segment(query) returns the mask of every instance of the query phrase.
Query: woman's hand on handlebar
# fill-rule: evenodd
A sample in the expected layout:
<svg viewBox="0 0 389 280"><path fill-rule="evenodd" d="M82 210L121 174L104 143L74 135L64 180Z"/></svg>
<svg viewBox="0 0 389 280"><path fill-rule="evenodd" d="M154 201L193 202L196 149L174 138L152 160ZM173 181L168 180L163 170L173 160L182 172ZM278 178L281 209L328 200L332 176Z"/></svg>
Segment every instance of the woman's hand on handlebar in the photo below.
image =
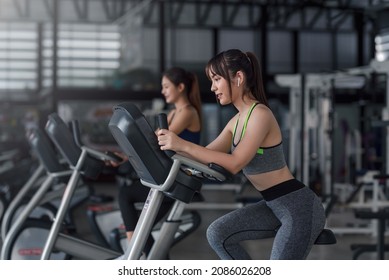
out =
<svg viewBox="0 0 389 280"><path fill-rule="evenodd" d="M182 150L182 146L184 142L184 140L183 140L173 132L165 129L161 129L157 131L158 140L158 144L160 145L161 150L169 150L177 152Z"/></svg>

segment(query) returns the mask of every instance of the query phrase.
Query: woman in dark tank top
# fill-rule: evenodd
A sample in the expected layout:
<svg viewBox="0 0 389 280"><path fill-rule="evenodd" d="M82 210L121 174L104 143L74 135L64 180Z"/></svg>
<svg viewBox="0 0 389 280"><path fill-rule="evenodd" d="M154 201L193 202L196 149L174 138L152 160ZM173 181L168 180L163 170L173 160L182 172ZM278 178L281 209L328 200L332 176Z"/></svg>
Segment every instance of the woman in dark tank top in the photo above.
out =
<svg viewBox="0 0 389 280"><path fill-rule="evenodd" d="M196 75L179 67L173 67L163 72L161 83L162 88L161 92L166 102L174 107L168 114L168 121L169 129L187 141L200 144L201 120L201 102L198 81ZM142 185L138 177L132 177L129 184L124 184L119 187L118 201L124 224L126 231L128 241L130 242L138 220L138 212L135 207L135 204L146 200L150 189ZM155 223L159 222L161 218L165 216L175 201L171 198L165 196L156 218ZM151 249L153 242L151 235L145 247L145 255ZM123 156L124 161L128 163L127 159L123 154L119 154Z"/></svg>

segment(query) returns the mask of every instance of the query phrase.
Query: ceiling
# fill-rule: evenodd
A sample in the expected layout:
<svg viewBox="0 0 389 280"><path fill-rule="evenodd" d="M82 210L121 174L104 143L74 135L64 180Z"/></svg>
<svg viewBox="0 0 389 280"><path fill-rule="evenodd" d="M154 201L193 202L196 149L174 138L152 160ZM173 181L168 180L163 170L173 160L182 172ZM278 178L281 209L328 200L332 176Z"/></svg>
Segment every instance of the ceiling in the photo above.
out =
<svg viewBox="0 0 389 280"><path fill-rule="evenodd" d="M274 27L285 28L314 28L317 24L331 29L338 28L352 16L358 14L373 19L378 11L389 8L389 0L305 0L301 1L295 0L221 0L217 1L205 0L189 0L185 1L177 0L0 0L0 21L21 21L50 22L54 19L59 22L96 23L115 23L120 24L132 19L137 15L141 17L145 25L155 25L159 23L162 9L165 23L173 26L202 27L254 27L265 23ZM238 19L241 13L247 18L247 22L242 23ZM295 25L298 18L299 23Z"/></svg>

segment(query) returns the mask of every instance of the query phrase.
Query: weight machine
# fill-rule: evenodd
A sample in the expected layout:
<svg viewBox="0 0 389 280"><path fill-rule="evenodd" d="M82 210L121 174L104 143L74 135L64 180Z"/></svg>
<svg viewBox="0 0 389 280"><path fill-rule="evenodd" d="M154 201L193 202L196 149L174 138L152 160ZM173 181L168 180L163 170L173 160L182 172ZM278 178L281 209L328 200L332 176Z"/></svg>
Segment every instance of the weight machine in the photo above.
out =
<svg viewBox="0 0 389 280"><path fill-rule="evenodd" d="M328 204L326 208L327 216L333 203L333 180L334 176L332 167L333 165L333 137L335 112L334 114L333 93L334 89L341 88L360 88L364 86L365 81L364 77L358 76L353 76L343 73L337 73L333 74L307 74L285 75L277 75L275 79L278 85L289 88L289 145L288 164L293 174L305 184L314 188L318 194L329 198Z"/></svg>
<svg viewBox="0 0 389 280"><path fill-rule="evenodd" d="M334 149L333 136L336 117L334 109L333 96L336 89L360 89L364 87L367 80L375 74L389 74L389 61L382 61L372 60L368 66L347 69L341 72L316 74L276 75L277 84L290 89L289 96L290 120L289 165L293 173L306 184L311 184L315 175L313 171L318 170L321 178L322 192L325 196L331 196L329 204L334 204L336 199L335 188L345 186L334 181ZM380 171L372 170L357 180L362 187L359 191L358 201L348 205L355 209L370 209L375 212L380 208L389 206L389 202L382 192L380 185L380 180L377 176ZM367 228L334 228L335 233L376 233L375 227ZM389 84L387 81L385 98L386 102L382 112L382 122L389 121ZM373 193L370 202L363 196L365 189ZM389 173L389 156L385 154L385 173ZM385 136L385 147L389 147L389 126ZM354 141L360 143L360 138L357 134ZM361 156L362 150L357 150L357 156ZM327 216L331 209L327 207ZM360 157L357 165L361 166ZM349 147L345 146L346 152Z"/></svg>

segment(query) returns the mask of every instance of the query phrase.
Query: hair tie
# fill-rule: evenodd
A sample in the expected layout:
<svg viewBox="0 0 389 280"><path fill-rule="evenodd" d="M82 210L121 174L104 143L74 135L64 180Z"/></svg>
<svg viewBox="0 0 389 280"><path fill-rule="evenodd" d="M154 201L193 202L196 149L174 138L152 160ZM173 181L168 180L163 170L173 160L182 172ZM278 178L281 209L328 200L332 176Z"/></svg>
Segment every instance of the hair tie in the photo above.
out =
<svg viewBox="0 0 389 280"><path fill-rule="evenodd" d="M247 58L250 64L251 64L251 60L248 55L246 51L245 55Z"/></svg>

